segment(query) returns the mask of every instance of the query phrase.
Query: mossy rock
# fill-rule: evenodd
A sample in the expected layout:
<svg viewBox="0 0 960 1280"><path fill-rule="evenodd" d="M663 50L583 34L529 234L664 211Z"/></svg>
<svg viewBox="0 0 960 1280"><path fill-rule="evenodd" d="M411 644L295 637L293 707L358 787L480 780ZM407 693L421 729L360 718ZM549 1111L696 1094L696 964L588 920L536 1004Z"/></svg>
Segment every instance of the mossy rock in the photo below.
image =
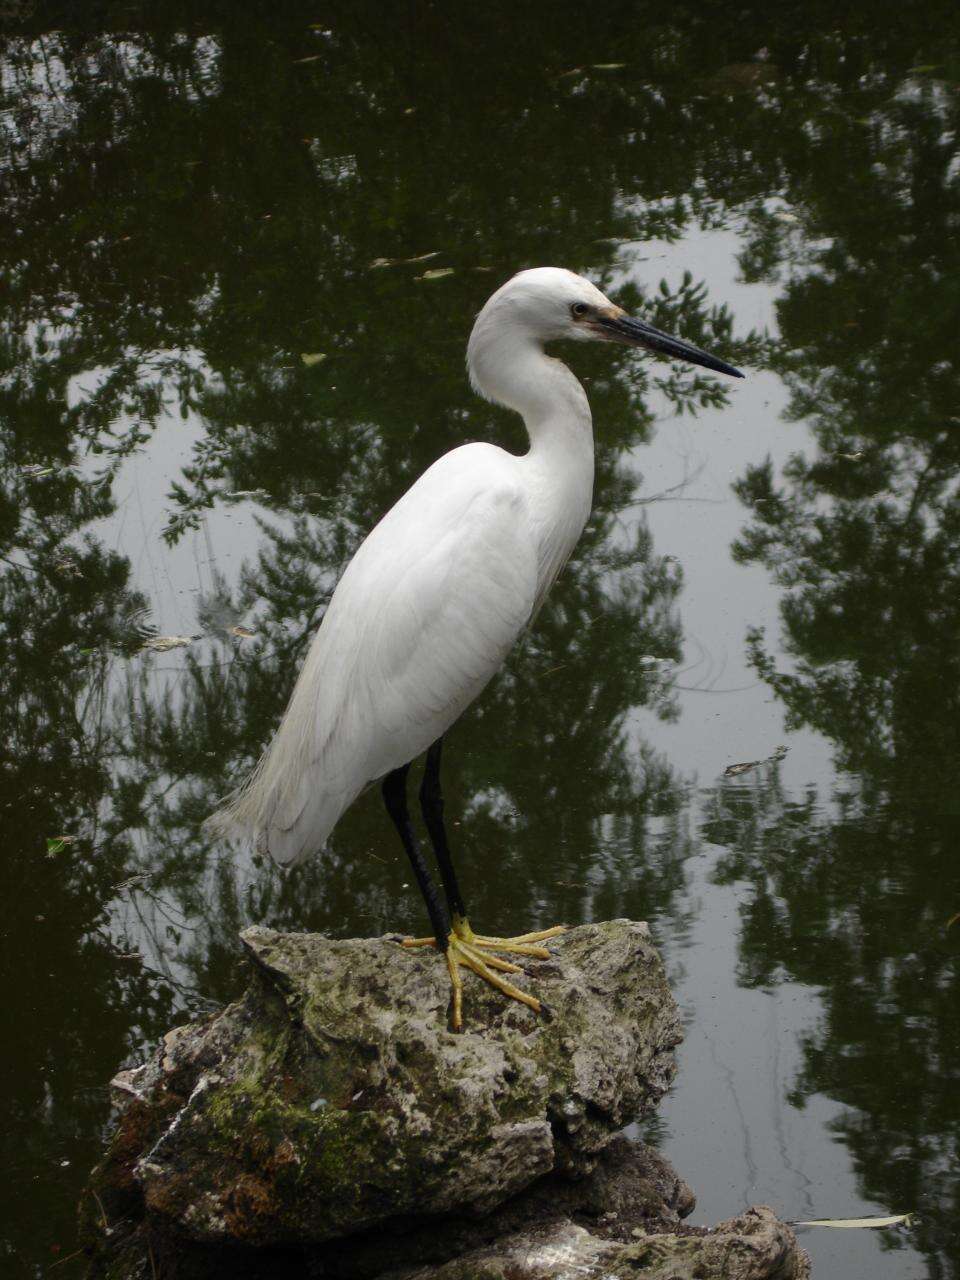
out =
<svg viewBox="0 0 960 1280"><path fill-rule="evenodd" d="M627 1243L600 1236L569 1220L554 1221L508 1236L437 1267L392 1270L383 1273L382 1280L575 1280L582 1276L596 1276L608 1280L756 1280L810 1280L809 1260L789 1226L778 1220L769 1208L759 1205L711 1229L690 1229L684 1234L667 1231Z"/></svg>
<svg viewBox="0 0 960 1280"><path fill-rule="evenodd" d="M87 1214L88 1234L95 1236L100 1216L137 1214L194 1241L264 1246L322 1242L368 1230L397 1217L488 1212L552 1170L582 1175L620 1128L656 1107L672 1076L680 1021L657 953L643 924L617 921L575 928L551 942L552 959L527 964L529 985L551 1010L541 1017L468 975L465 984L466 1030L456 1035L447 1028L449 989L444 963L434 951L402 949L394 939L332 941L323 937L250 929L241 936L254 963L252 984L242 999L209 1020L170 1032L150 1062L114 1081L123 1106L110 1151L90 1182L101 1206Z"/></svg>

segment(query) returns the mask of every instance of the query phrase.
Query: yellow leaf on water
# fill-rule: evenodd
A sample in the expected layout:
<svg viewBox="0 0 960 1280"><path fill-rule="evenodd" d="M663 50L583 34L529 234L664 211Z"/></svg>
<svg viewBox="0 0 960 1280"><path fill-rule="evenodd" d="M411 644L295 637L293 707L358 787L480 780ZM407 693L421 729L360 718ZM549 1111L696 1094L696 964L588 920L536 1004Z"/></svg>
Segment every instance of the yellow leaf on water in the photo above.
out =
<svg viewBox="0 0 960 1280"><path fill-rule="evenodd" d="M801 1221L796 1221L789 1224L793 1226L834 1228L845 1229L879 1228L894 1226L900 1224L908 1224L912 1215L908 1213L881 1217L871 1217L840 1219L828 1219Z"/></svg>
<svg viewBox="0 0 960 1280"><path fill-rule="evenodd" d="M724 776L734 777L765 765L778 763L788 754L788 748L779 745L771 755L763 759L731 764L724 769Z"/></svg>
<svg viewBox="0 0 960 1280"><path fill-rule="evenodd" d="M744 762L733 764L726 767L724 771L724 776L736 776L752 770L759 767L764 761L756 760L757 761Z"/></svg>
<svg viewBox="0 0 960 1280"><path fill-rule="evenodd" d="M390 258L382 257L374 259L369 265L369 269L377 269L399 265L410 264L415 264L427 261L440 256L440 251L432 251L422 254L404 258Z"/></svg>
<svg viewBox="0 0 960 1280"><path fill-rule="evenodd" d="M628 64L620 62L613 62L611 63L603 63L591 64L592 69L599 70L615 70L624 68Z"/></svg>
<svg viewBox="0 0 960 1280"><path fill-rule="evenodd" d="M230 628L231 634L240 638L251 638L255 637L257 633L241 625L237 625Z"/></svg>
<svg viewBox="0 0 960 1280"><path fill-rule="evenodd" d="M306 367L311 367L325 360L327 357L325 353L301 353L301 360Z"/></svg>
<svg viewBox="0 0 960 1280"><path fill-rule="evenodd" d="M415 279L422 281L434 280L446 277L454 273L454 268L436 268L425 272Z"/></svg>
<svg viewBox="0 0 960 1280"><path fill-rule="evenodd" d="M141 648L163 653L176 648L190 645L195 637L172 635L170 636L156 636L147 640Z"/></svg>

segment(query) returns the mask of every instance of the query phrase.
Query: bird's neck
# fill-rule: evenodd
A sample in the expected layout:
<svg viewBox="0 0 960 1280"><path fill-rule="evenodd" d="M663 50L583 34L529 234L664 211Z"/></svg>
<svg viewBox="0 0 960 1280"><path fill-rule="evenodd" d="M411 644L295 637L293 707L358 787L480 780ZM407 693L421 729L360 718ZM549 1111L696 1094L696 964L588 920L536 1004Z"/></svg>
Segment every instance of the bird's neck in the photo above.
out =
<svg viewBox="0 0 960 1280"><path fill-rule="evenodd" d="M594 451L591 414L584 389L570 370L560 361L547 356L539 345L531 342L508 342L501 334L486 342L475 342L476 332L471 339L468 359L472 384L483 395L522 414L530 440L530 451L519 461L527 478L527 491L540 561L540 602L578 541L591 511L594 471Z"/></svg>
<svg viewBox="0 0 960 1280"><path fill-rule="evenodd" d="M588 468L592 478L593 442L591 413L584 389L570 370L560 361L547 356L538 343L526 337L519 337L507 328L495 333L485 333L478 328L471 337L468 360L471 381L476 390L487 399L518 412L523 418L531 443L531 454L543 459Z"/></svg>

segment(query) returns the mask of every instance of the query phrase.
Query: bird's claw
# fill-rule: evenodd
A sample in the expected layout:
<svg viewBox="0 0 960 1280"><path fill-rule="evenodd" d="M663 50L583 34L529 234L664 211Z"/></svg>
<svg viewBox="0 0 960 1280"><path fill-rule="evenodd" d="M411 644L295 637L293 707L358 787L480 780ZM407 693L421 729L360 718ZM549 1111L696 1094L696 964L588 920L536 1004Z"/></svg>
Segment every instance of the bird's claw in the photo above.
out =
<svg viewBox="0 0 960 1280"><path fill-rule="evenodd" d="M507 938L474 934L466 918L455 917L444 950L452 988L453 1002L451 1024L454 1030L462 1029L462 981L460 970L463 966L470 969L507 997L519 1001L540 1014L543 1006L537 998L522 990L495 972L515 974L524 972L521 967L490 953L500 951L536 959L549 959L550 951L534 943L552 938L565 931L566 925ZM402 945L409 948L438 945L435 937L404 939Z"/></svg>
<svg viewBox="0 0 960 1280"><path fill-rule="evenodd" d="M551 939L566 931L567 925L558 925L547 929L510 937L491 936L475 934L466 918L455 916L452 923L451 937L455 936L472 947L484 950L501 951L528 956L537 959L550 959L550 953L547 949L533 944ZM403 939L402 945L409 948L437 945L435 936Z"/></svg>

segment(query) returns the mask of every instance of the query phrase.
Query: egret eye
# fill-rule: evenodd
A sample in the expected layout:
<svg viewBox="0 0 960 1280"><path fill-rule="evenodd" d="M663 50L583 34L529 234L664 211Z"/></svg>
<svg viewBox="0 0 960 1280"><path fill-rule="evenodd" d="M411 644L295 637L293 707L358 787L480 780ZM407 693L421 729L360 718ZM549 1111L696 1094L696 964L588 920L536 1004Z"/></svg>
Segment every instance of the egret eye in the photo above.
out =
<svg viewBox="0 0 960 1280"><path fill-rule="evenodd" d="M571 305L571 313L576 318L581 318L586 315L587 315L590 309L587 303L577 302Z"/></svg>

